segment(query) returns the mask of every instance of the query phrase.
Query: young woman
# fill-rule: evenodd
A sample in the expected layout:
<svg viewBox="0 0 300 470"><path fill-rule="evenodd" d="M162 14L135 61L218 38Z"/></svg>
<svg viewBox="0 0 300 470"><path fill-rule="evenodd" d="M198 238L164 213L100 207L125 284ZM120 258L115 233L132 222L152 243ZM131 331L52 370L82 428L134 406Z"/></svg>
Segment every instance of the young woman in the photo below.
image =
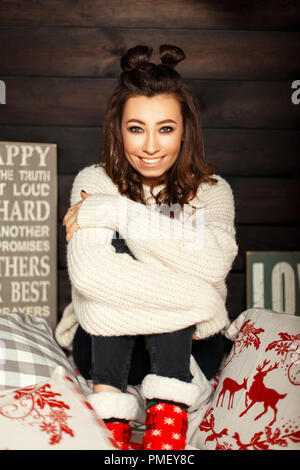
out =
<svg viewBox="0 0 300 470"><path fill-rule="evenodd" d="M143 449L185 449L188 408L197 406L202 388L192 382L190 363L191 353L209 379L215 374L222 358L221 330L229 324L225 303L227 290L225 280L237 252L234 223L234 203L231 188L225 180L214 173L214 168L205 161L197 100L183 82L174 66L186 57L177 46L162 45L160 49L161 64L151 63L152 47L137 46L128 50L121 60L122 72L117 86L109 101L103 128L103 150L98 163L81 170L74 180L71 195L71 207L65 216L68 270L72 286L72 303L66 309L56 331L56 338L61 345L66 347L66 337L72 342L74 359L83 376L92 378L94 389L89 399L99 415L113 432L122 449L130 448L130 422L136 418L138 405L134 396L126 392L127 384L141 384L141 390L146 402L146 430L143 440Z"/></svg>

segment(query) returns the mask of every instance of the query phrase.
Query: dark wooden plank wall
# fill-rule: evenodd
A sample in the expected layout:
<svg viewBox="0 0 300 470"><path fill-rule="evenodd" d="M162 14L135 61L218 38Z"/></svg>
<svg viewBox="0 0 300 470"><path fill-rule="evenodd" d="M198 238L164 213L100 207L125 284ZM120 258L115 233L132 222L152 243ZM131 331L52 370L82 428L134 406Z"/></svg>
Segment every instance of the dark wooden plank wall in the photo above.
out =
<svg viewBox="0 0 300 470"><path fill-rule="evenodd" d="M245 250L299 250L300 230L299 202L300 160L300 131L299 127L300 105L294 105L291 100L291 83L299 78L300 12L300 1L261 0L245 2L226 0L142 0L138 2L91 0L68 1L51 0L47 2L0 0L0 78L6 82L7 104L0 107L1 140L52 142L58 143L59 203L58 238L59 313L70 300L70 288L66 267L66 248L61 220L68 206L69 194L73 178L80 168L95 161L101 142L101 126L107 99L114 87L119 70L119 59L126 49L137 44L148 44L154 47L153 61L158 60L158 48L161 43L173 43L183 48L188 58L177 67L200 100L207 158L232 185L236 202L236 218L239 253L228 279L228 307L231 317L235 318L246 306Z"/></svg>

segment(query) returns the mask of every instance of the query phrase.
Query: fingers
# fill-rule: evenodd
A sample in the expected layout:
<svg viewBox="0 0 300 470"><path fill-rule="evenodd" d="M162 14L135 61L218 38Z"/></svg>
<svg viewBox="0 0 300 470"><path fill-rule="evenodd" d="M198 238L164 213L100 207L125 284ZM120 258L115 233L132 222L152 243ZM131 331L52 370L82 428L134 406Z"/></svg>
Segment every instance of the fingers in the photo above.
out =
<svg viewBox="0 0 300 470"><path fill-rule="evenodd" d="M73 235L79 228L77 221L75 217L73 217L67 222L66 229L66 242L68 243Z"/></svg>
<svg viewBox="0 0 300 470"><path fill-rule="evenodd" d="M77 223L77 217L79 209L83 201L79 201L79 202L70 208L65 215L65 216L63 220L63 225L65 225L66 231L66 242L68 243L73 235L79 228L79 227Z"/></svg>
<svg viewBox="0 0 300 470"><path fill-rule="evenodd" d="M87 193L83 190L81 190L81 195L82 199L68 209L63 219L62 225L66 227L66 239L67 243L69 242L72 236L79 228L78 224L77 223L77 215L80 207L85 199L91 195L91 194Z"/></svg>
<svg viewBox="0 0 300 470"><path fill-rule="evenodd" d="M63 219L62 225L66 225L66 224L69 220L70 218L74 216L74 206L70 207L72 208L69 208L65 215Z"/></svg>
<svg viewBox="0 0 300 470"><path fill-rule="evenodd" d="M85 199L91 195L92 194L85 192L87 191L81 190L81 196L84 200Z"/></svg>
<svg viewBox="0 0 300 470"><path fill-rule="evenodd" d="M77 214L72 214L67 212L63 220L63 225L67 227L65 228L68 229L70 225L74 223L77 219Z"/></svg>
<svg viewBox="0 0 300 470"><path fill-rule="evenodd" d="M192 339L195 340L200 340L199 336L198 338L195 334L193 334Z"/></svg>
<svg viewBox="0 0 300 470"><path fill-rule="evenodd" d="M70 218L74 216L76 219L78 211L83 201L81 200L73 206L70 207L66 213L63 219L62 225L66 225Z"/></svg>

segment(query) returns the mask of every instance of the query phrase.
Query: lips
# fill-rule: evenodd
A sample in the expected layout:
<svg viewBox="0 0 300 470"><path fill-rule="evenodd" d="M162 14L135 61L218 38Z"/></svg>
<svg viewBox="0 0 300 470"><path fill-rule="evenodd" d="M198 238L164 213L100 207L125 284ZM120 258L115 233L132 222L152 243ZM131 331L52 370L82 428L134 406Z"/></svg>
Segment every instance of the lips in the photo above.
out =
<svg viewBox="0 0 300 470"><path fill-rule="evenodd" d="M164 158L166 156L164 155L165 156L153 157L154 158L142 157L138 156L138 158L142 159L151 160L155 160L160 158Z"/></svg>
<svg viewBox="0 0 300 470"><path fill-rule="evenodd" d="M140 160L140 165L145 168L151 169L152 168L158 168L162 163L162 161L165 156L161 156L163 157L147 158L146 157L144 158L148 161L143 160L144 157L138 157Z"/></svg>

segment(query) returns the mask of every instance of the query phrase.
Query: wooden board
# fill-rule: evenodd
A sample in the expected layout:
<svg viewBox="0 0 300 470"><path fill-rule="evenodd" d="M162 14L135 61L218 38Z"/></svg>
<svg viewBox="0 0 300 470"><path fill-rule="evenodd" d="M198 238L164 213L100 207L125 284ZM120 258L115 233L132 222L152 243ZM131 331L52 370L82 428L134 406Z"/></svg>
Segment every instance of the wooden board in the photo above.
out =
<svg viewBox="0 0 300 470"><path fill-rule="evenodd" d="M153 47L152 61L160 63L159 46L163 44L176 44L184 50L186 57L175 69L186 79L265 80L293 80L298 77L300 62L296 60L300 44L300 32L262 31L216 31L196 29L162 29L94 28L62 27L54 30L50 27L21 28L7 27L0 29L0 43L4 45L1 54L1 75L46 76L91 77L116 78L120 72L120 57L129 48L139 44L148 44Z"/></svg>
<svg viewBox="0 0 300 470"><path fill-rule="evenodd" d="M52 0L40 3L35 0L18 0L17 7L15 1L6 1L0 2L0 16L3 25L50 26L88 26L142 28L154 27L159 28L173 28L180 27L184 28L225 29L282 30L297 30L300 20L299 1L282 2L282 0L253 0L249 2L242 2L238 0L171 0L140 0L134 3L134 7L130 8L131 2L121 0L79 0L75 2L71 0Z"/></svg>
<svg viewBox="0 0 300 470"><path fill-rule="evenodd" d="M114 79L101 80L94 78L46 78L24 77L9 77L5 79L7 91L7 104L0 109L0 124L15 125L45 125L99 126L102 122L106 109L108 98L113 92L117 83ZM300 129L300 106L293 105L291 101L291 82L248 81L186 80L187 84L196 95L200 103L202 124L204 128L229 128Z"/></svg>

